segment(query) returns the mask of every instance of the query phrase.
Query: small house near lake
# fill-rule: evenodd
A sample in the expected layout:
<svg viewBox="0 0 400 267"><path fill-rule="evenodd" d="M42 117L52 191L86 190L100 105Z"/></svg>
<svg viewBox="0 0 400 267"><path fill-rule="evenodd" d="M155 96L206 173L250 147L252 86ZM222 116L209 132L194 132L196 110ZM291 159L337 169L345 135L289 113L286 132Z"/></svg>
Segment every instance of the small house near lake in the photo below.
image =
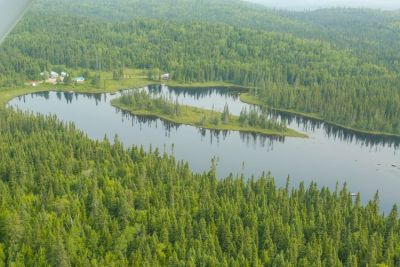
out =
<svg viewBox="0 0 400 267"><path fill-rule="evenodd" d="M159 77L161 77L161 80L170 80L170 74L168 73L164 74L163 74Z"/></svg>
<svg viewBox="0 0 400 267"><path fill-rule="evenodd" d="M50 74L50 78L54 79L59 77L59 74L57 72L53 71L51 71Z"/></svg>

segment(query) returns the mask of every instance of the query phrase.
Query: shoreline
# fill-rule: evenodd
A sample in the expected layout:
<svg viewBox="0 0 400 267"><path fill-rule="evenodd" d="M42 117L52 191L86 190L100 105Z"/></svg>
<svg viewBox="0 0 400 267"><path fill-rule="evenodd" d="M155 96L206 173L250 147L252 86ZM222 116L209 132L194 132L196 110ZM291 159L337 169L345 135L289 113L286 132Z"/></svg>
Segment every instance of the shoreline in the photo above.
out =
<svg viewBox="0 0 400 267"><path fill-rule="evenodd" d="M400 138L400 135L376 131L365 130L354 128L337 123L329 121L321 117L316 114L312 114L300 112L294 110L290 110L278 108L271 107L267 106L271 110L292 115L295 115L306 119L319 121L331 126L340 128L341 129L353 132L356 134L367 135L371 137L392 138ZM240 101L247 104L260 106L264 105L260 101L253 96L248 93L240 94Z"/></svg>
<svg viewBox="0 0 400 267"><path fill-rule="evenodd" d="M0 88L0 108L5 108L10 101L14 98L33 93L41 92L56 91L64 92L85 93L91 94L94 93L114 93L125 88L138 88L154 84L164 84L172 88L180 89L184 90L186 88L204 88L208 87L243 90L244 92L240 94L240 101L248 104L262 106L261 101L248 93L249 88L242 86L229 83L221 82L193 83L181 83L174 81L166 81L165 83L158 81L152 81L141 77L128 79L123 82L113 81L114 85L107 88L95 88L88 83L83 85L61 85L41 84L36 87L27 86L19 87ZM279 112L299 116L307 119L314 120L328 124L328 125L352 132L356 134L364 135L372 137L391 138L400 138L400 134L395 134L376 131L365 130L354 128L330 121L327 120L315 114L311 114L297 111L271 107L267 107L270 109ZM105 83L111 82L107 79L102 81ZM124 86L126 84L131 84L129 85Z"/></svg>
<svg viewBox="0 0 400 267"><path fill-rule="evenodd" d="M40 84L34 87L28 85L17 87L6 87L0 88L0 108L4 108L14 98L34 93L54 91L65 92L83 93L88 94L115 93L121 90L128 89L136 89L147 86L154 85L160 85L164 84L172 88L184 90L186 88L206 88L210 87L217 88L223 88L235 90L236 89L246 91L249 89L243 86L222 82L190 83L186 84L173 81L168 82L154 81L141 77L138 78L131 78L121 81L117 81L106 79L101 83L105 84L114 83L114 85L103 88L96 88L89 83L74 85L67 85L59 84L55 85L51 84Z"/></svg>

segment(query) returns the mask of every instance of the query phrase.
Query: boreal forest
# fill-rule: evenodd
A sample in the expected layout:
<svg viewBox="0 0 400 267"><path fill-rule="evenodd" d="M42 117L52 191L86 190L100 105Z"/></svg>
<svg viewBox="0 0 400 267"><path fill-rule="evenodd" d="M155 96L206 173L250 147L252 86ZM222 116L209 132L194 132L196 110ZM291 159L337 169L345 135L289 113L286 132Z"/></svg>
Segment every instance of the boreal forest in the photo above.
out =
<svg viewBox="0 0 400 267"><path fill-rule="evenodd" d="M0 266L304 266L400 266L400 223L397 205L385 213L381 210L378 193L369 201L362 203L360 194L352 195L345 184L339 184L333 189L317 183L293 185L289 176L285 187L278 186L271 172L256 178L233 174L227 177L218 177L215 162L210 159L210 171L200 173L192 171L187 163L157 149L124 146L117 135L113 140L92 140L72 123L61 122L57 117L32 114L0 106ZM153 81L153 73L169 73L174 81L181 83L223 82L247 88L250 95L258 100L262 107L302 114L342 127L364 132L400 136L400 12L341 8L299 12L267 9L258 5L235 0L147 0L63 0L57 1L37 0L0 47L0 103L5 104L8 92L24 87L27 81L42 79L41 72L61 67L72 72L93 74L105 71L123 74L124 69L142 69ZM287 130L286 125L275 122L271 127ZM244 110L238 119L245 121L249 115Z"/></svg>

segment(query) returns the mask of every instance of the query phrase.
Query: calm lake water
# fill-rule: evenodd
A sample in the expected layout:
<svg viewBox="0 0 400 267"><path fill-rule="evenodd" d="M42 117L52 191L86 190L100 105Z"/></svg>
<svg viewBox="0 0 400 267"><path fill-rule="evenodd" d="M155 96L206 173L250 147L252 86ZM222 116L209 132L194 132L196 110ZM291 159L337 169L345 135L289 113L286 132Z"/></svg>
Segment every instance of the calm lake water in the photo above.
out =
<svg viewBox="0 0 400 267"><path fill-rule="evenodd" d="M9 106L25 111L44 114L56 114L61 120L74 122L76 126L93 139L103 139L105 135L112 140L116 134L126 146L134 145L143 147L148 150L157 148L162 152L173 153L177 159L187 161L193 170L199 172L209 170L212 158L216 158L218 162L217 170L220 177L224 177L230 174L259 175L270 170L279 185L284 185L288 174L294 186L303 181L307 184L314 180L321 186L335 188L337 181L341 185L346 182L350 191L361 192L364 203L379 190L382 207L387 213L395 202L400 204L400 170L399 139L381 138L373 138L342 130L323 123L304 119L300 117L282 114L270 114L280 120L285 120L289 127L310 135L310 139L266 137L236 132L227 132L203 130L189 126L166 123L158 119L141 118L125 113L110 105L109 101L128 90L113 94L86 94L55 92L36 93L16 98L9 102ZM140 90L146 90L155 95L161 94L176 99L183 104L221 111L227 103L231 113L238 115L244 107L251 108L239 100L240 91L217 88L175 89L164 86L151 86Z"/></svg>

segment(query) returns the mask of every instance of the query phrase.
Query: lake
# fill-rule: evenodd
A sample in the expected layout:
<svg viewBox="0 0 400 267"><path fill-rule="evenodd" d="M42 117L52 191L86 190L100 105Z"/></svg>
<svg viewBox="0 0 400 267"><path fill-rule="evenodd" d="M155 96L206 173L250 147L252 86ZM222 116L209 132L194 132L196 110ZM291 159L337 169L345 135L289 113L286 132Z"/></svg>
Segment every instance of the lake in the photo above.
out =
<svg viewBox="0 0 400 267"><path fill-rule="evenodd" d="M212 158L216 158L218 176L224 177L230 174L243 174L247 177L254 176L270 171L277 181L277 185L285 185L287 176L290 176L293 187L303 181L307 184L314 180L320 186L326 186L334 189L337 182L342 185L346 182L350 192L361 192L364 203L379 190L381 204L385 212L389 211L394 203L400 204L400 158L399 151L400 139L377 137L359 134L323 123L288 114L270 112L269 116L286 121L289 127L308 134L309 139L268 137L234 132L203 130L192 126L176 125L155 119L134 116L110 106L110 100L130 90L124 90L114 94L85 94L62 92L50 92L36 93L18 97L9 102L9 106L20 110L43 114L55 114L60 120L72 122L92 139L102 139L106 136L113 141L115 134L127 146L143 146L146 150L155 149L172 154L179 160L187 161L192 169L197 172L210 170ZM238 115L245 106L248 110L251 106L241 102L239 98L240 90L219 88L176 89L157 85L139 89L148 91L155 95L164 95L183 104L221 111L227 103L231 113Z"/></svg>

